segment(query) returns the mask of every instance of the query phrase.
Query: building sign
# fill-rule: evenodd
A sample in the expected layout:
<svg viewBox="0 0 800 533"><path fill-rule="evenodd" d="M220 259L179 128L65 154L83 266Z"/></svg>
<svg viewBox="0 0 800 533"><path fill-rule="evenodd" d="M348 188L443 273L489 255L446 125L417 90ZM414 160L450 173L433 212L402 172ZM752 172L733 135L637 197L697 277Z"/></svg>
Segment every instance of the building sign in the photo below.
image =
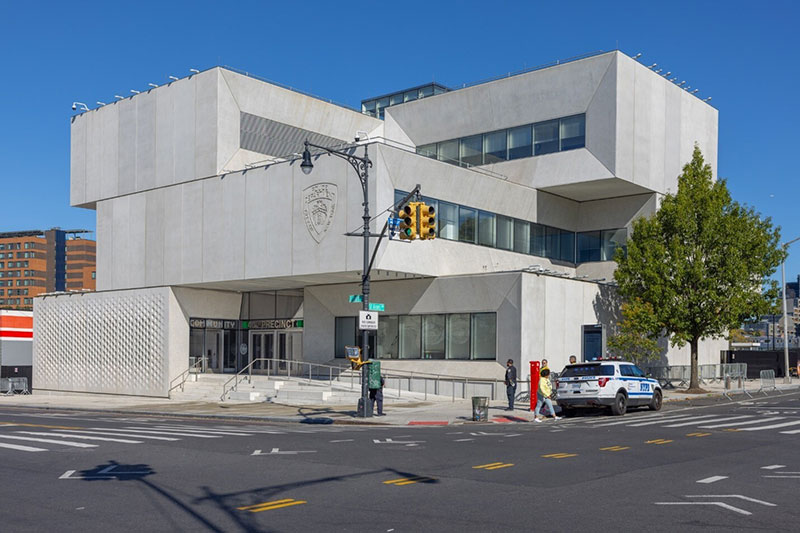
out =
<svg viewBox="0 0 800 533"><path fill-rule="evenodd" d="M373 311L365 311L361 310L359 313L359 329L364 330L378 330L378 313Z"/></svg>
<svg viewBox="0 0 800 533"><path fill-rule="evenodd" d="M260 329L286 329L298 327L302 327L302 320L282 319L268 319L264 320L250 320L248 326L249 330Z"/></svg>
<svg viewBox="0 0 800 533"><path fill-rule="evenodd" d="M337 204L337 185L330 183L318 183L307 188L303 191L302 198L302 208L304 220L307 228L312 237L317 243L321 242L331 225L333 221Z"/></svg>
<svg viewBox="0 0 800 533"><path fill-rule="evenodd" d="M196 318L190 318L189 323L191 328L212 329L220 329L233 330L240 329L244 330L253 329L285 329L302 328L304 323L303 319L268 319L243 321L235 320L210 319Z"/></svg>

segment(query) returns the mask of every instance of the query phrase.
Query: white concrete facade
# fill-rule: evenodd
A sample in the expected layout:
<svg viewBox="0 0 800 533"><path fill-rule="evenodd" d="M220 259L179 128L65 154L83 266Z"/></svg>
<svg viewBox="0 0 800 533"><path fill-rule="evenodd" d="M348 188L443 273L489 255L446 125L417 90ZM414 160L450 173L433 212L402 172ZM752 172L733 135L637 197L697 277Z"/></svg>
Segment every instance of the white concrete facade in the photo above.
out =
<svg viewBox="0 0 800 533"><path fill-rule="evenodd" d="M302 319L302 360L328 362L336 357L337 320L357 315L359 305L348 303L347 295L359 293L362 240L343 235L360 227L362 192L351 165L341 159L320 155L310 176L301 172L297 155L304 139L328 146L371 136L354 148L359 156L366 147L371 161L369 202L375 216L371 230L379 233L397 191L408 191L420 183L424 196L524 221L575 232L629 228L635 219L655 212L659 196L676 189L678 175L697 143L716 172L717 111L618 51L386 108L384 121L218 67L77 116L72 121L71 204L97 210L97 294L37 298L34 353L45 388L164 396L170 380L190 365L192 318L238 321L235 344L249 345L233 366L244 366L254 349L244 323L270 319ZM376 252L371 300L386 303L386 315L404 316L494 313L496 341L493 360L387 359L384 366L460 376L501 376L502 362L511 357L524 369L529 361L547 357L555 369L582 350L582 327L600 324L612 329L617 316L612 286L588 279L612 279L613 261L575 263L442 238L410 243L384 239ZM571 150L466 168L418 155L415 147L578 114L585 115L585 146ZM119 343L131 346L155 338L148 385L126 383L136 374L135 365L114 378L114 385L79 378L81 367L119 365L113 355ZM122 334L106 327L120 302L141 293L154 300L158 317ZM720 342L704 343L702 362L718 363ZM685 363L685 351L672 350L666 355L673 364ZM73 365L60 378L46 369ZM85 345L74 335L103 338ZM314 205L325 213L309 213L313 198L323 198ZM89 318L84 330L74 320L77 315ZM58 322L77 328L71 338ZM549 273L529 271L534 264Z"/></svg>

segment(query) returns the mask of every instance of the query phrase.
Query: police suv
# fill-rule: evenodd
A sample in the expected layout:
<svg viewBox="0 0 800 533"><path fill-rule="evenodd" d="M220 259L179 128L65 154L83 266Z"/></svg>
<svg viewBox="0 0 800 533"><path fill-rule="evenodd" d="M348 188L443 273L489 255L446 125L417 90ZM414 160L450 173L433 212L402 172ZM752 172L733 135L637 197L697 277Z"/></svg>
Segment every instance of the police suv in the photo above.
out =
<svg viewBox="0 0 800 533"><path fill-rule="evenodd" d="M629 406L646 406L655 411L661 410L663 396L661 388L657 380L647 377L643 371L633 363L621 361L599 360L567 365L558 378L558 382L556 399L565 416L570 417L576 414L577 408L600 407L609 407L614 415L623 415Z"/></svg>

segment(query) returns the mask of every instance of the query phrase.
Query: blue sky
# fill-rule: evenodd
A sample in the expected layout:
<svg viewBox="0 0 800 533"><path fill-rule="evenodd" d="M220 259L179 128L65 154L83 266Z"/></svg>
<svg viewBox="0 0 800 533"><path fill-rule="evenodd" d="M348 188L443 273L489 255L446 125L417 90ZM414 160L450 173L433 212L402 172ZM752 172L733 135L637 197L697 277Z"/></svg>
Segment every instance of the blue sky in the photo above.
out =
<svg viewBox="0 0 800 533"><path fill-rule="evenodd" d="M781 226L784 240L800 236L797 157L799 137L791 125L800 123L796 97L799 85L800 1L680 1L660 2L598 1L326 2L322 1L136 2L5 1L0 6L0 47L4 74L0 89L4 108L0 120L1 199L0 232L53 227L95 229L95 212L69 207L69 121L73 100L94 104L168 81L167 75L186 76L190 68L204 69L221 63L339 102L357 107L361 99L435 80L451 87L598 50L619 49L630 55L641 52L644 64L657 63L694 87L719 110L719 175L727 179L734 198L755 208ZM787 278L800 274L800 242L796 243L787 262Z"/></svg>

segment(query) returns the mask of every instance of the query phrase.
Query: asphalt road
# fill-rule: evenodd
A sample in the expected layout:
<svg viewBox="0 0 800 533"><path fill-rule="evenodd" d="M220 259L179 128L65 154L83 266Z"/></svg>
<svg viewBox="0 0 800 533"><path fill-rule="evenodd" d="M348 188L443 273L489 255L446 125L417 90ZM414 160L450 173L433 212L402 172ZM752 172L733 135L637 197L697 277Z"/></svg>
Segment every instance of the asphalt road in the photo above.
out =
<svg viewBox="0 0 800 533"><path fill-rule="evenodd" d="M441 427L372 427L268 424L166 417L130 417L96 413L0 408L0 531L484 531L733 530L756 529L795 531L800 528L800 392L749 401L688 408L667 405L660 413L639 410L618 418L600 414L543 423L471 424Z"/></svg>

